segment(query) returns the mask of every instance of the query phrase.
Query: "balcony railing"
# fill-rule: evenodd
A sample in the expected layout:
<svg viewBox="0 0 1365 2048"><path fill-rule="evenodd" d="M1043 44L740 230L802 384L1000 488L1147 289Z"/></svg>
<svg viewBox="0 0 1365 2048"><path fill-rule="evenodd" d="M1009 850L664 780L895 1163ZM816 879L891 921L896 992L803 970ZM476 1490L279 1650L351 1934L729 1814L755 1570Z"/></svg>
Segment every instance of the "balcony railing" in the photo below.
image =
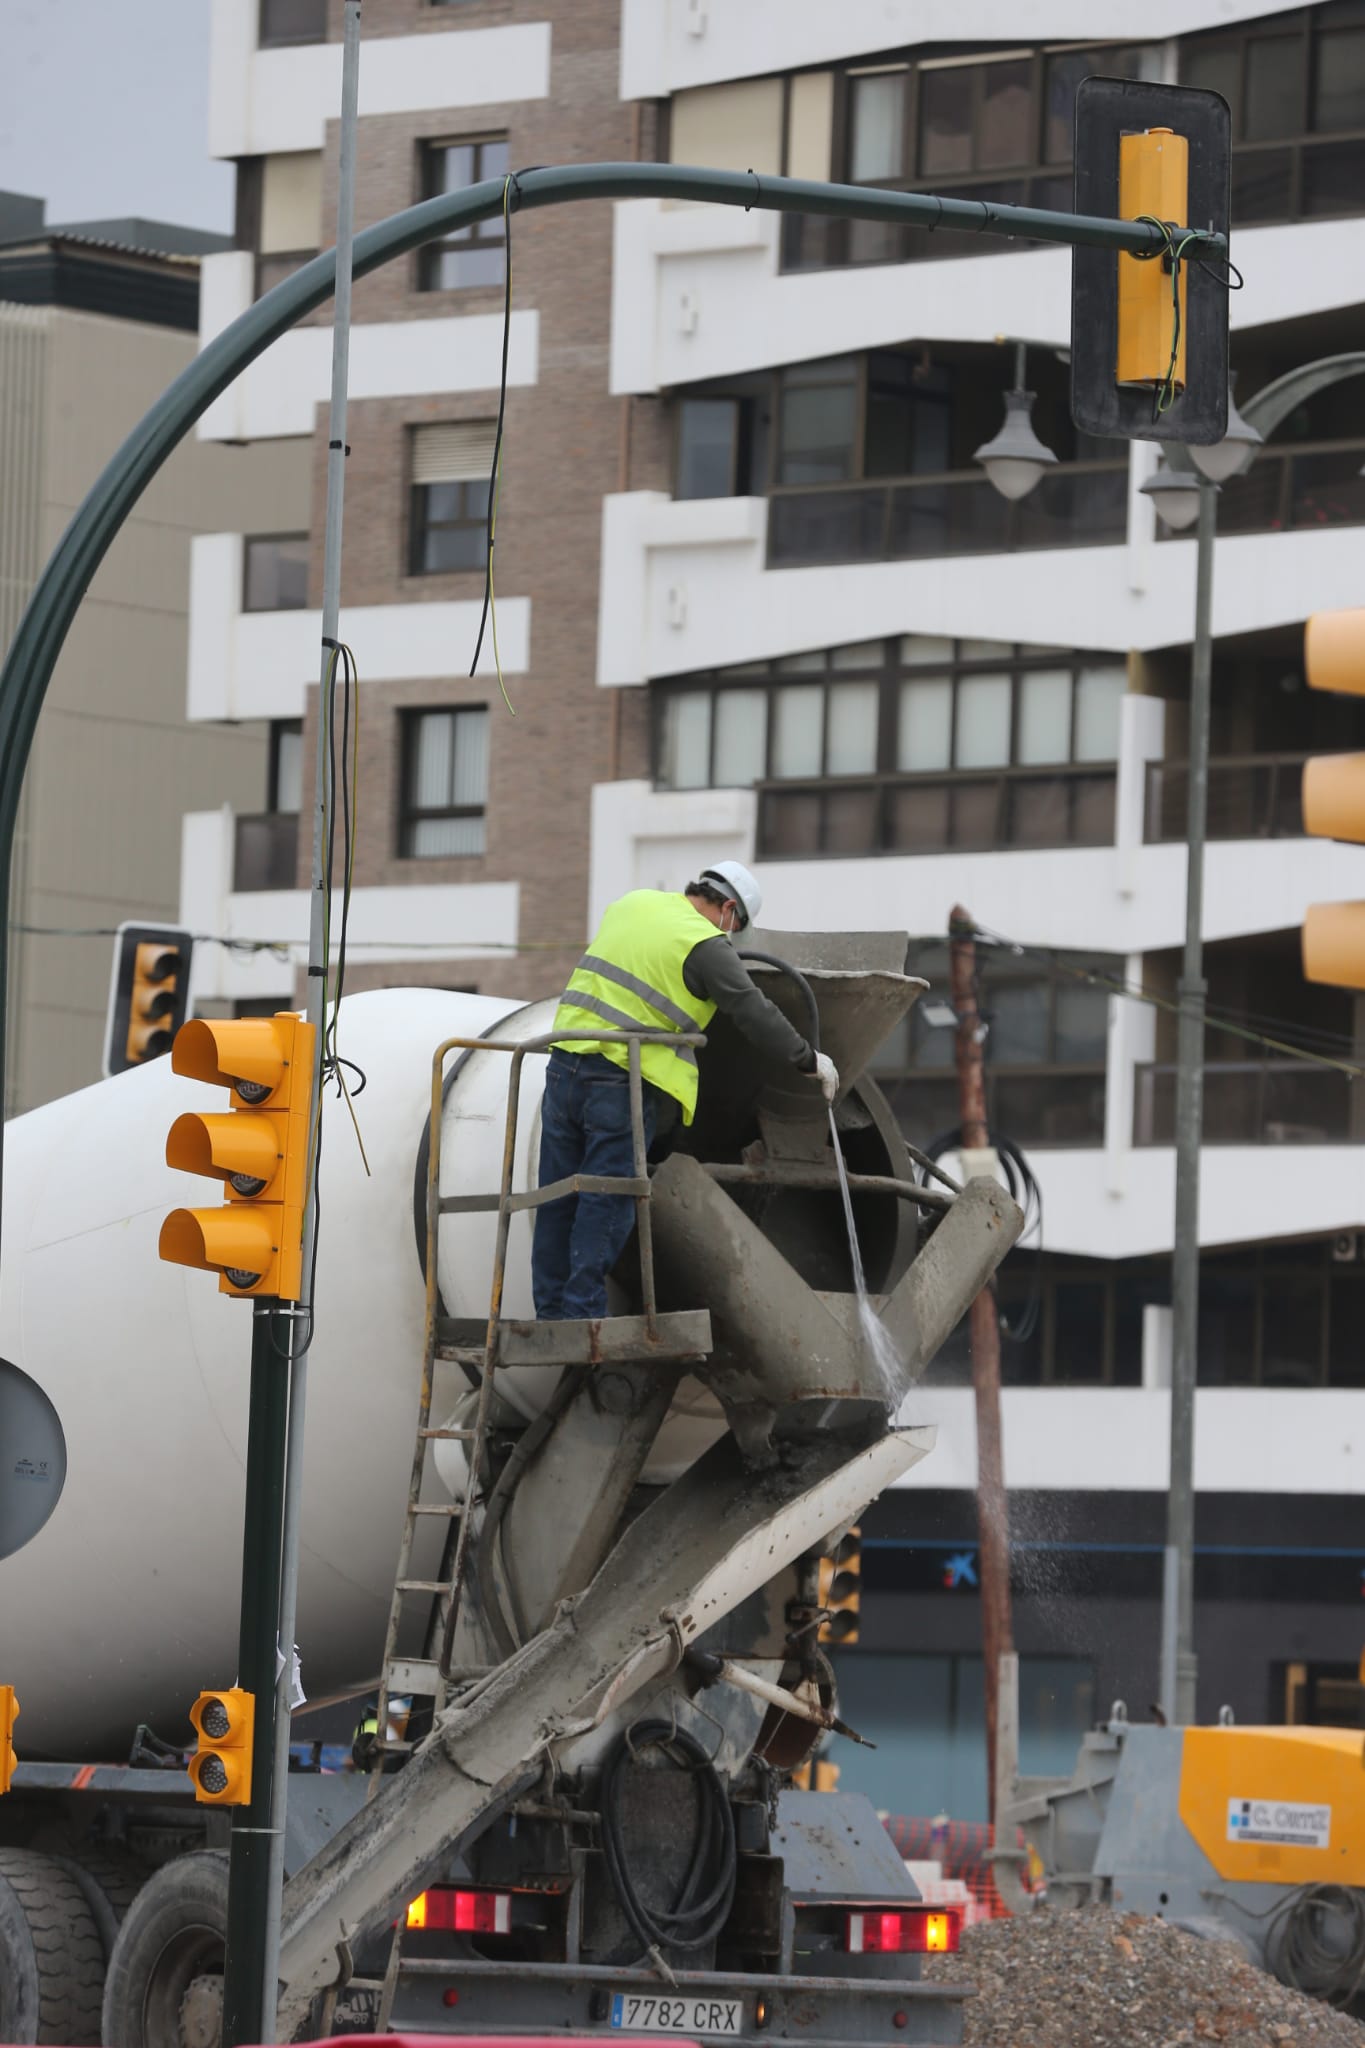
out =
<svg viewBox="0 0 1365 2048"><path fill-rule="evenodd" d="M1228 756L1209 762L1207 836L1216 840L1256 839L1303 836L1301 783L1305 754ZM1146 776L1145 839L1147 843L1184 842L1187 836L1188 763L1184 761L1155 761L1148 764Z"/></svg>
<svg viewBox="0 0 1365 2048"><path fill-rule="evenodd" d="M1216 524L1220 536L1347 526L1365 523L1365 438L1358 437L1261 450L1247 473L1221 486ZM1158 523L1158 534L1163 540L1173 538Z"/></svg>
<svg viewBox="0 0 1365 2048"><path fill-rule="evenodd" d="M258 815L239 815L235 820L234 866L233 887L238 892L294 888L296 881L298 830L298 813L272 812Z"/></svg>
<svg viewBox="0 0 1365 2048"><path fill-rule="evenodd" d="M1104 1140L1106 1075L1103 1067L1091 1063L1014 1069L988 1067L986 1080L988 1117L992 1127L1028 1149L1076 1149L1100 1147ZM952 1131L960 1121L960 1103L956 1081L952 1077L920 1071L898 1074L878 1071L873 1074L906 1136L922 1146L940 1134Z"/></svg>
<svg viewBox="0 0 1365 2048"><path fill-rule="evenodd" d="M801 781L759 782L758 853L772 859L920 853L948 850L1113 845L1116 777L1112 768L1060 763L1047 769L1019 768L933 777L896 774Z"/></svg>
<svg viewBox="0 0 1365 2048"><path fill-rule="evenodd" d="M772 567L927 558L966 554L1120 543L1126 535L1128 466L1124 460L1058 465L1027 498L1012 503L1003 499L979 469L873 482L775 487L769 500L768 559Z"/></svg>
<svg viewBox="0 0 1365 2048"><path fill-rule="evenodd" d="M1299 1144L1318 1145L1351 1142L1350 1078L1334 1069L1289 1059L1206 1063L1204 1070L1203 1143L1210 1146ZM1134 1145L1171 1147L1174 1143L1176 1067L1171 1063L1137 1067L1134 1115Z"/></svg>

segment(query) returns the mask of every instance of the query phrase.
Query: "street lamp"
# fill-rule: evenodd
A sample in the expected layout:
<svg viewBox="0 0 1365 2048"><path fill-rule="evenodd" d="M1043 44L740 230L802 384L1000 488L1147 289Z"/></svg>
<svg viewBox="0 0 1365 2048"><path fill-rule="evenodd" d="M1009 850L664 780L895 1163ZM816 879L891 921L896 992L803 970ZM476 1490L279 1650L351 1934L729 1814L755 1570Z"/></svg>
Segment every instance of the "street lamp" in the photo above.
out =
<svg viewBox="0 0 1365 2048"><path fill-rule="evenodd" d="M1163 456L1156 470L1139 488L1141 494L1149 498L1163 524L1174 531L1183 531L1193 524L1198 515L1202 486L1200 480L1188 471L1171 468Z"/></svg>
<svg viewBox="0 0 1365 2048"><path fill-rule="evenodd" d="M1235 404L1231 378L1229 388L1227 425L1224 437L1212 446L1190 446L1189 454L1197 470L1211 483L1219 485L1246 472L1263 442L1263 437L1240 413Z"/></svg>
<svg viewBox="0 0 1365 2048"><path fill-rule="evenodd" d="M1057 456L1035 434L1030 417L1035 394L1024 388L1026 342L1016 341L1015 387L1005 394L1005 420L995 438L976 449L973 459L982 464L989 480L1000 495L1013 502L1023 498L1036 486L1049 466L1056 464Z"/></svg>

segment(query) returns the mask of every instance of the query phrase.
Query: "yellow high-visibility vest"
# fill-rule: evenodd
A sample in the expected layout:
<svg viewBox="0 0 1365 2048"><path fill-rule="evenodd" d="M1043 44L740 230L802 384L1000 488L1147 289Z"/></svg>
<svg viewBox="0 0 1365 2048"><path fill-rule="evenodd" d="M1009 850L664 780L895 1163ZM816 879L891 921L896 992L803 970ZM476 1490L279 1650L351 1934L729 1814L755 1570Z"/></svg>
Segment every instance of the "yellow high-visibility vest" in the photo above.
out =
<svg viewBox="0 0 1365 2048"><path fill-rule="evenodd" d="M703 1029L715 1012L715 1003L692 995L683 976L683 963L696 944L717 937L717 928L681 894L637 889L609 906L589 949L570 978L556 1014L554 1031L585 1030L604 1023L617 1030L690 1032ZM685 1124L692 1122L699 1090L695 1049L687 1045L648 1044L641 1047L642 1077L679 1100ZM625 1043L579 1040L564 1043L565 1051L599 1054L627 1069L629 1057Z"/></svg>

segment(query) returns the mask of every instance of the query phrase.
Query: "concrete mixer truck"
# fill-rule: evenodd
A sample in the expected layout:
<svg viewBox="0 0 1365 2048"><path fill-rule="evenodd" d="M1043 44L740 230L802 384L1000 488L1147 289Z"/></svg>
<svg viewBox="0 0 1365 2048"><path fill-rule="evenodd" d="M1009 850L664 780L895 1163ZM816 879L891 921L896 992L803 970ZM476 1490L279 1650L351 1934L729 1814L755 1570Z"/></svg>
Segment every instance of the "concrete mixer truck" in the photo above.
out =
<svg viewBox="0 0 1365 2048"><path fill-rule="evenodd" d="M612 1316L598 1324L535 1324L528 1285L540 1092L555 1006L408 988L358 995L341 1004L339 1047L364 1076L358 1148L343 1104L327 1098L299 1607L303 1681L315 1699L373 1689L380 1699L373 1770L290 1774L278 2037L370 2028L954 2043L962 1994L917 1980L919 1953L953 1940L951 1917L925 1909L865 1800L793 1791L790 1774L838 1721L833 1675L820 1647L818 1563L875 1497L933 1447L905 1396L1018 1233L1020 1215L993 1181L958 1186L918 1169L867 1064L924 986L905 976L903 935L754 935L765 989L831 1053L843 1079L832 1117L810 1086L768 1067L717 1017L702 1049L699 1112L632 1181L641 1227L612 1275ZM239 1595L248 1318L203 1277L157 1259L162 1217L204 1191L162 1162L166 1132L205 1096L164 1058L19 1118L7 1131L0 1328L0 1677L22 1701L12 1791L0 1801L0 2040L134 2048L214 2048L219 2033L228 1813L196 1803L183 1752L189 1702L232 1676ZM840 1188L841 1168L867 1283L860 1296Z"/></svg>

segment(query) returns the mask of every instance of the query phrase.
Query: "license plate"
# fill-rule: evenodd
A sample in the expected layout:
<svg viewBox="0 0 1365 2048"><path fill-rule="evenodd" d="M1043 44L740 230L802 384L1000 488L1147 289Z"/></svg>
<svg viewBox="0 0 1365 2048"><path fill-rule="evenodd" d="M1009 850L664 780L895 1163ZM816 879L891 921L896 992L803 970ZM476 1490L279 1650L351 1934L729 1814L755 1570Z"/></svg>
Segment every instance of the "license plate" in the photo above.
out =
<svg viewBox="0 0 1365 2048"><path fill-rule="evenodd" d="M617 1993L611 1996L611 2029L628 2032L665 2033L714 2037L741 2035L742 2001L697 1995L652 1995Z"/></svg>

